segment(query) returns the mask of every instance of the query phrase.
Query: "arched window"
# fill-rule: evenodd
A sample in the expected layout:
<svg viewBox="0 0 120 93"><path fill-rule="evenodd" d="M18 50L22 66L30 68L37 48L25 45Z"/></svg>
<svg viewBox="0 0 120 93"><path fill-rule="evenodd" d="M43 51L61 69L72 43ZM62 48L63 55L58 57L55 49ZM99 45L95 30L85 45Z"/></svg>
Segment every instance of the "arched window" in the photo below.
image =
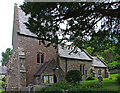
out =
<svg viewBox="0 0 120 93"><path fill-rule="evenodd" d="M44 63L44 55L42 53L41 58L41 63Z"/></svg>
<svg viewBox="0 0 120 93"><path fill-rule="evenodd" d="M84 74L85 64L84 66L83 64L83 76Z"/></svg>
<svg viewBox="0 0 120 93"><path fill-rule="evenodd" d="M80 72L82 72L82 65L80 65Z"/></svg>
<svg viewBox="0 0 120 93"><path fill-rule="evenodd" d="M38 52L37 57L37 62L39 65L40 61L40 54Z"/></svg>
<svg viewBox="0 0 120 93"><path fill-rule="evenodd" d="M101 69L98 70L98 75L101 75Z"/></svg>

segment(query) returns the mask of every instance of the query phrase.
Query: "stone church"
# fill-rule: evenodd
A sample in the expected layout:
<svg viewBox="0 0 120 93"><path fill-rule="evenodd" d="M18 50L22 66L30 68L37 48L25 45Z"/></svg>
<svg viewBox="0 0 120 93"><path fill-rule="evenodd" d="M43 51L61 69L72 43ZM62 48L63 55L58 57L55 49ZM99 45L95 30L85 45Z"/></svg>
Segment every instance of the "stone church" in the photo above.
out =
<svg viewBox="0 0 120 93"><path fill-rule="evenodd" d="M24 22L26 22L28 18L29 17L24 15L26 14L15 4L14 13L13 32L12 42L13 48L13 53L11 56L7 65L7 75L6 82L7 88L8 90L15 89L19 89L32 85L46 85L58 82L59 81L64 81L66 72L72 69L77 69L81 71L82 73L82 79L85 80L89 75L89 73L93 73L96 78L99 76L97 75L102 75L103 78L105 78L109 77L109 73L107 65L98 57L93 57L90 55L84 50L77 48L78 52L76 53L72 53L70 54L71 49L75 47L73 46L69 46L70 48L69 50L66 44L64 48L60 45L59 44L57 49L51 46L49 47L44 47L44 46L38 39L37 41L37 36L28 30L24 24Z"/></svg>

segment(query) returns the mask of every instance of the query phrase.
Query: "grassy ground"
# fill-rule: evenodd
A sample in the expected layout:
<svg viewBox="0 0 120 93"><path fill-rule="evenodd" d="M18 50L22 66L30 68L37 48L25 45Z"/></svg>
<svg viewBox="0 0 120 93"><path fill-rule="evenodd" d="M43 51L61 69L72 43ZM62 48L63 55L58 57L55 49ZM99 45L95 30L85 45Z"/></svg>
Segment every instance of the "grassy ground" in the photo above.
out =
<svg viewBox="0 0 120 93"><path fill-rule="evenodd" d="M110 77L111 78L113 79L105 78L104 78L102 82L103 86L103 88L114 91L120 91L120 86L118 86L118 82L116 81L117 79L118 74L111 74ZM83 83L83 85L88 85L86 84L94 83L98 82L98 79L94 79L96 80L88 80L82 81Z"/></svg>

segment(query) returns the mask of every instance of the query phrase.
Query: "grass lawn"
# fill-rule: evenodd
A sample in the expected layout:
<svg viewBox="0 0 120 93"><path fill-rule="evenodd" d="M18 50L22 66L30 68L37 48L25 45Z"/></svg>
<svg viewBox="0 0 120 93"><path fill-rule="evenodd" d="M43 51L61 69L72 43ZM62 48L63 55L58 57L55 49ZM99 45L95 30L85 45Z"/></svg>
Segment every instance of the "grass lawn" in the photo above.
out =
<svg viewBox="0 0 120 93"><path fill-rule="evenodd" d="M110 74L110 77L113 79L105 78L104 78L102 82L103 86L103 88L113 91L120 91L120 85L119 87L117 80L116 82L118 74ZM94 79L96 80L88 80L82 81L83 83L83 85L88 85L86 84L94 83L98 82L98 79Z"/></svg>

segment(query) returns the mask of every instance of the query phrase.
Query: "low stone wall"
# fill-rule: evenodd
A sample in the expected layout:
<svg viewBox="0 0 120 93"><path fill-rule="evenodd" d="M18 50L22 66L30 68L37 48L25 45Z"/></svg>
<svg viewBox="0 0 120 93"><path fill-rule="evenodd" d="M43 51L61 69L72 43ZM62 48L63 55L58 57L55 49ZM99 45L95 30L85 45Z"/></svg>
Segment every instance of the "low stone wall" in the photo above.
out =
<svg viewBox="0 0 120 93"><path fill-rule="evenodd" d="M110 70L111 75L113 73L120 73L120 69L112 69L114 70Z"/></svg>

